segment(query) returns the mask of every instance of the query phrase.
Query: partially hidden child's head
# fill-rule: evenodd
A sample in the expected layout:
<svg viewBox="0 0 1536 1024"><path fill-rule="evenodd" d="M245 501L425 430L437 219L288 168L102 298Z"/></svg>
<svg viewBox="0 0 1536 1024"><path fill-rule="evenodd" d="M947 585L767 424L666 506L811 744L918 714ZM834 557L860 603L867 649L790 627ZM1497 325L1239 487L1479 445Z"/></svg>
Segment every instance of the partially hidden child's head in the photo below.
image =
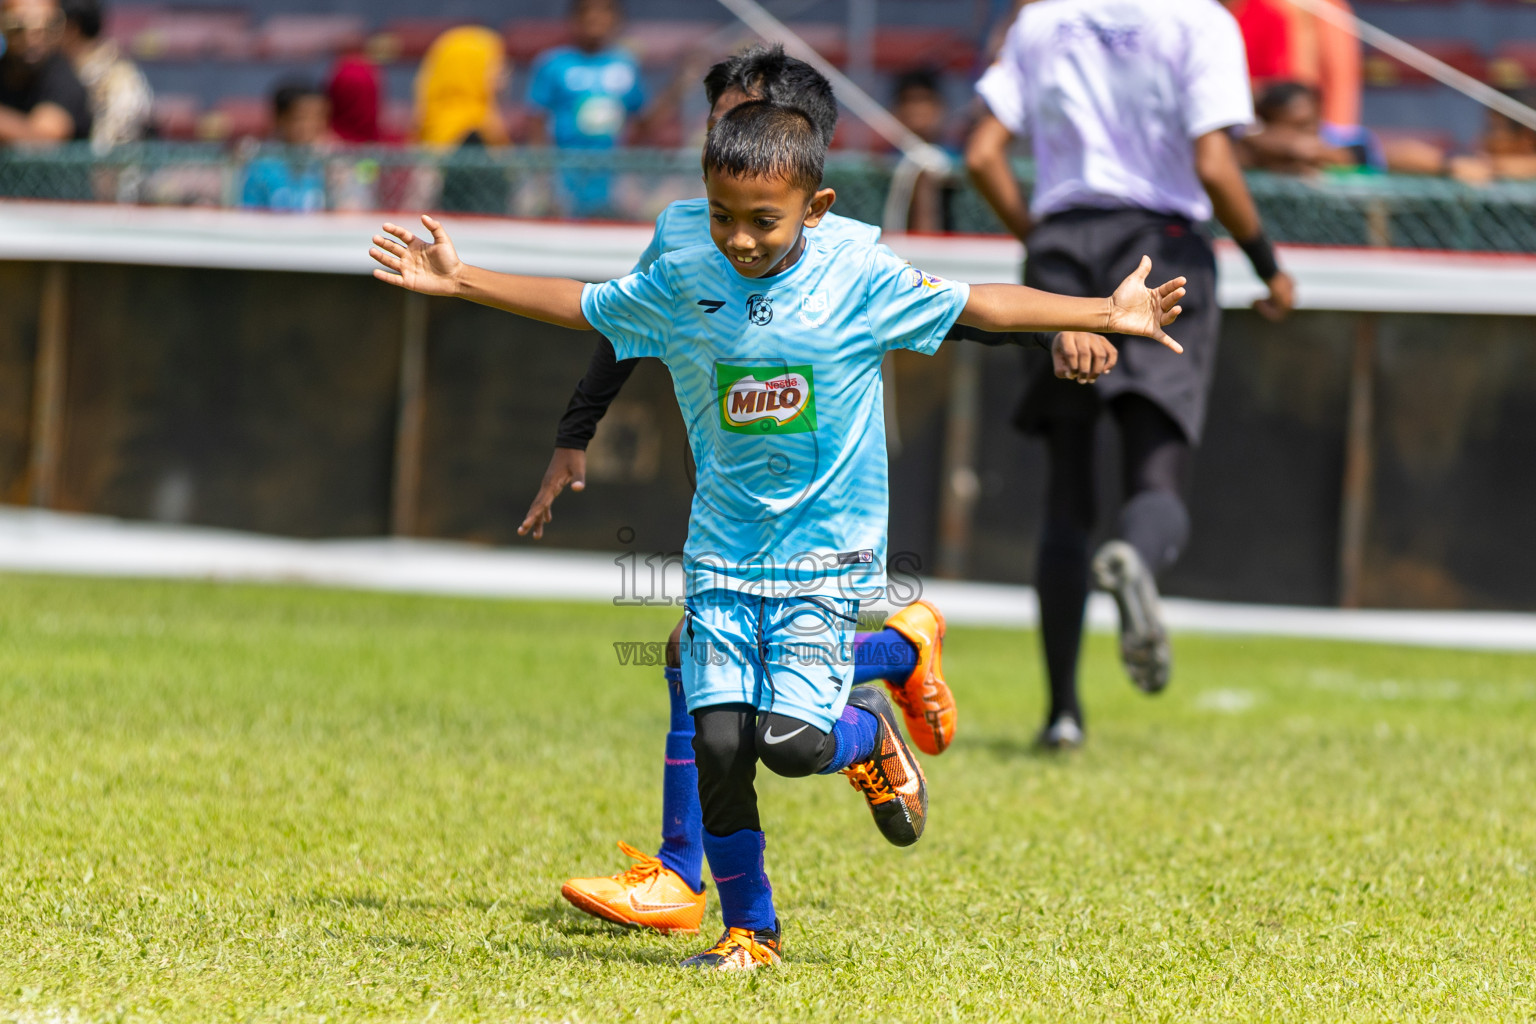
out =
<svg viewBox="0 0 1536 1024"><path fill-rule="evenodd" d="M1255 112L1264 127L1294 132L1305 135L1318 135L1321 125L1321 106L1318 92L1311 86L1297 82L1285 81L1272 84L1262 91L1255 104Z"/></svg>
<svg viewBox="0 0 1536 1024"><path fill-rule="evenodd" d="M623 14L619 0L572 0L568 9L572 34L577 47L585 52L598 53L612 45L623 19Z"/></svg>
<svg viewBox="0 0 1536 1024"><path fill-rule="evenodd" d="M1536 132L1498 112L1489 109L1482 146L1485 151L1494 156L1527 156L1536 154ZM1536 104L1536 89L1526 88L1506 93L1512 98L1528 106Z"/></svg>
<svg viewBox="0 0 1536 1024"><path fill-rule="evenodd" d="M750 101L761 100L803 111L814 123L830 146L838 121L837 104L831 85L825 77L809 64L786 54L781 44L767 45L758 44L713 65L704 78L706 96L710 104L710 127L737 106Z"/></svg>
<svg viewBox="0 0 1536 1024"><path fill-rule="evenodd" d="M916 69L904 73L897 78L894 90L895 102L893 111L898 121L925 141L935 144L943 133L947 110L938 73L930 69Z"/></svg>
<svg viewBox="0 0 1536 1024"><path fill-rule="evenodd" d="M329 102L327 96L317 85L307 82L285 82L277 87L271 95L274 119L274 136L278 141L291 146L308 146L319 142L327 131L329 119Z"/></svg>
<svg viewBox="0 0 1536 1024"><path fill-rule="evenodd" d="M821 187L827 144L820 130L803 110L761 101L742 103L715 123L707 136L702 163L710 210L712 240L742 276L753 278L769 277L790 265L798 254L803 228L816 226L835 200L835 192Z"/></svg>

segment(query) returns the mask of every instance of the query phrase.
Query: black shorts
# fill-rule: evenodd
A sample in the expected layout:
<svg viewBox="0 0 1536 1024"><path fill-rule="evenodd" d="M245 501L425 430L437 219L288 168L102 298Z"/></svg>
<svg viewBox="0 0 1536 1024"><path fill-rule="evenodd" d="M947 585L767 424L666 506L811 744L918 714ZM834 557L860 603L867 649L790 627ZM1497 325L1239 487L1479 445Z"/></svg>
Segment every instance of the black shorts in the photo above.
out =
<svg viewBox="0 0 1536 1024"><path fill-rule="evenodd" d="M1138 393L1155 403L1177 423L1193 445L1200 440L1214 368L1220 324L1214 252L1209 237L1186 218L1136 209L1104 210L1078 209L1047 217L1028 237L1024 284L1062 294L1089 297L1109 296L1145 254L1153 258L1151 285L1182 275L1188 279L1182 315L1168 331L1186 349L1182 356L1149 339L1112 335L1121 356L1115 370L1089 387L1054 377L1049 359L1032 358L1031 380L1014 422L1023 431L1036 433L1049 418L1094 419L1103 403L1125 393Z"/></svg>

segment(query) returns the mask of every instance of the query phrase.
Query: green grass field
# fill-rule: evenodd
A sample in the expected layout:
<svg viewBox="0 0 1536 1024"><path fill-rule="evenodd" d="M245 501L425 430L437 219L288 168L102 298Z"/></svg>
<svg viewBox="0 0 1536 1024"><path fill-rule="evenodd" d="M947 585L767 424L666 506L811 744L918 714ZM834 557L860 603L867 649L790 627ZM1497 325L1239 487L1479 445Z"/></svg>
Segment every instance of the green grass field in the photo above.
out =
<svg viewBox="0 0 1536 1024"><path fill-rule="evenodd" d="M579 914L557 896L564 876L618 870L617 838L654 848L666 703L658 670L618 667L610 643L663 637L673 618L664 611L386 596L293 589L0 576L0 1021L693 1020L708 1021L1131 1020L1504 1021L1536 1018L1536 769L1536 658L1349 645L1180 637L1175 686L1159 699L1142 698L1119 675L1109 638L1095 638L1086 657L1091 745L1075 756L1046 759L1029 750L1042 700L1033 636L1010 631L953 629L945 659L963 714L956 747L927 764L933 806L926 838L910 851L884 845L857 794L840 779L761 780L771 871L786 929L786 966L750 976L692 976L673 967L719 927L713 895L704 938L631 935Z"/></svg>

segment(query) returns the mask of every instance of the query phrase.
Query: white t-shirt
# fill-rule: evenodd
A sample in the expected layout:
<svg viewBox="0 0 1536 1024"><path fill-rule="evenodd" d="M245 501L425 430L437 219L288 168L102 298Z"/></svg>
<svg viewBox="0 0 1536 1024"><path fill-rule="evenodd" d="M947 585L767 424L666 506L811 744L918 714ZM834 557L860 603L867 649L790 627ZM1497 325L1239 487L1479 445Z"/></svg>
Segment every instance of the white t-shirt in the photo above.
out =
<svg viewBox="0 0 1536 1024"><path fill-rule="evenodd" d="M1036 219L1074 207L1107 208L1136 207L1206 221L1213 215L1210 202L1195 173L1192 140L1214 130L1252 124L1254 117L1244 44L1236 21L1218 0L1039 0L1022 8L998 58L975 87L992 112L1014 135L1031 137L1037 175L1030 209Z"/></svg>

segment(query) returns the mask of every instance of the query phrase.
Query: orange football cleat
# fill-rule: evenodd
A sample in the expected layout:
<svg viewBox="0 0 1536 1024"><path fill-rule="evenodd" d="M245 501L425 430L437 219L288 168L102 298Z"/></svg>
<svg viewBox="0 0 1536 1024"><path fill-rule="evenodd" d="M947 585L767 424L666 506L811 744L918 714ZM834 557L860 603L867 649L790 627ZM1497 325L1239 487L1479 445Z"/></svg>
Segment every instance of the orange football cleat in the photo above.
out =
<svg viewBox="0 0 1536 1024"><path fill-rule="evenodd" d="M762 966L774 966L781 962L780 924L776 920L774 928L755 930L729 927L714 947L681 961L681 966L716 971L731 971L752 970Z"/></svg>
<svg viewBox="0 0 1536 1024"><path fill-rule="evenodd" d="M880 722L874 754L867 760L850 765L841 771L864 796L878 829L887 840L896 846L909 846L917 842L925 828L928 802L925 777L898 730L888 701L878 687L861 685L851 691L847 704L873 713Z"/></svg>
<svg viewBox="0 0 1536 1024"><path fill-rule="evenodd" d="M663 934L699 932L705 906L703 892L695 893L682 878L656 858L620 841L618 847L637 862L626 871L607 877L570 879L562 886L561 895L579 909L598 917L626 926L649 928Z"/></svg>
<svg viewBox="0 0 1536 1024"><path fill-rule="evenodd" d="M894 702L902 709L908 733L919 750L929 755L939 755L952 743L957 721L957 711L953 694L942 676L942 651L946 626L944 617L934 605L926 601L917 601L889 618L884 625L899 633L913 644L918 652L917 666L903 683L886 682Z"/></svg>

